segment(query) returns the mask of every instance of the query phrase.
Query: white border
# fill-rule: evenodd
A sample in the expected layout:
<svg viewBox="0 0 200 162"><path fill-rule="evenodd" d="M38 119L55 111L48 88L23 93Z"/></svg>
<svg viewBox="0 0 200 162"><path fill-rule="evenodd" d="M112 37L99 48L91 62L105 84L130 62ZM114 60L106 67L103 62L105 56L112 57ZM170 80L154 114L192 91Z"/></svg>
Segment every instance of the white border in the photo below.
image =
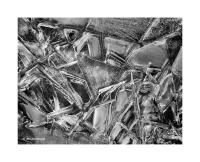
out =
<svg viewBox="0 0 200 162"><path fill-rule="evenodd" d="M38 160L43 161L58 161L62 160L69 161L149 161L197 161L199 151L198 147L200 134L198 125L200 117L199 94L199 74L200 56L199 49L200 43L199 38L199 33L200 27L198 14L200 9L197 1L189 1L187 4L182 1L169 0L165 1L158 0L142 1L115 1L103 0L95 1L89 0L76 1L78 0L64 1L35 0L33 1L22 0L20 1L7 1L1 2L1 33L0 37L1 45L0 55L1 61L1 77L0 81L1 89L1 107L0 115L1 133L0 155L1 161L34 161ZM126 146L100 145L91 145L87 146L73 145L45 145L37 146L33 145L27 146L21 146L17 145L17 60L17 17L32 17L37 17L119 17L183 17L183 23L183 92L184 96L183 101L183 145L158 146L154 145L130 145Z"/></svg>

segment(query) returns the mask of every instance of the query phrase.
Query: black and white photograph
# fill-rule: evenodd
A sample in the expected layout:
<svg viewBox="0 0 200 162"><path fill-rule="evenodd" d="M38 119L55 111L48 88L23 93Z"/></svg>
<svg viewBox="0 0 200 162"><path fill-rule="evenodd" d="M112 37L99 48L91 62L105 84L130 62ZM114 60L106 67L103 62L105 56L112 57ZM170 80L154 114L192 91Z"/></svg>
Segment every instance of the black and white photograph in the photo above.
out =
<svg viewBox="0 0 200 162"><path fill-rule="evenodd" d="M114 145L119 144L123 145L158 144L170 145L175 144L182 144L182 36L182 17L117 17L113 18L99 17L72 18L68 17L55 18L53 17L46 18L38 17L17 17L18 33L17 37L18 73L18 115L18 144L110 144Z"/></svg>
<svg viewBox="0 0 200 162"><path fill-rule="evenodd" d="M1 143L1 161L58 162L62 161L75 162L130 162L134 161L145 162L157 161L168 162L199 161L199 117L200 111L199 104L200 80L199 71L200 67L199 42L200 35L199 4L198 0L190 1L177 1L171 0L163 1L155 0L125 1L103 0L99 1L87 0L76 0L72 1L60 0L55 1L47 0L25 1L27 0L11 1L1 1L1 23L0 28L1 34L1 74L0 84L1 88L1 117L1 131L0 135Z"/></svg>

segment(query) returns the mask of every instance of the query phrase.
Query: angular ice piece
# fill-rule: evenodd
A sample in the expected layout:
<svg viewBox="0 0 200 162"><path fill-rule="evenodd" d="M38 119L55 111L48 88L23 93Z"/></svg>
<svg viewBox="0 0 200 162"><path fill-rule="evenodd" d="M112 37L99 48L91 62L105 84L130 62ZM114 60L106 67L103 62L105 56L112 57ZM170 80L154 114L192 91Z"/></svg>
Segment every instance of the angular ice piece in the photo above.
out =
<svg viewBox="0 0 200 162"><path fill-rule="evenodd" d="M118 95L117 93L116 106L116 111L118 112L122 111L129 102L129 97L128 99L129 96L128 91L124 90L120 91L119 91Z"/></svg>
<svg viewBox="0 0 200 162"><path fill-rule="evenodd" d="M182 48L181 48L172 66L172 71L175 75L182 76Z"/></svg>
<svg viewBox="0 0 200 162"><path fill-rule="evenodd" d="M63 31L66 38L69 43L72 43L76 40L79 33L78 30L72 29L64 29Z"/></svg>
<svg viewBox="0 0 200 162"><path fill-rule="evenodd" d="M125 41L117 39L112 38L110 37L106 37L104 40L104 45L107 51L112 51L116 53L125 58L127 55L130 49L133 45L134 44L126 41Z"/></svg>
<svg viewBox="0 0 200 162"><path fill-rule="evenodd" d="M126 137L127 131L124 129L122 129L117 136L114 141L118 144L122 144L123 141Z"/></svg>
<svg viewBox="0 0 200 162"><path fill-rule="evenodd" d="M101 106L95 109L94 112L93 122L93 126L98 132L102 132L102 133L106 130L108 123L109 112L110 104L106 104L108 105Z"/></svg>
<svg viewBox="0 0 200 162"><path fill-rule="evenodd" d="M140 65L147 66L149 64L154 67L161 68L163 64L168 57L167 45L165 40L157 42L156 42L146 45L141 48L135 50L128 56L127 61L130 66Z"/></svg>
<svg viewBox="0 0 200 162"><path fill-rule="evenodd" d="M73 62L77 60L76 57L77 54L76 53L71 46L70 48L68 44L67 45L59 46L56 47L56 52L58 52L54 55L55 59L54 57L55 60L57 57L61 57L60 58L61 61L58 61L57 66L59 66L63 65L64 63L62 64L62 62L64 62L69 63ZM58 63L61 62L60 64Z"/></svg>
<svg viewBox="0 0 200 162"><path fill-rule="evenodd" d="M94 95L95 94L96 94L99 89L119 82L122 75L124 71L123 69L106 64L97 60L92 59L90 58L86 55L78 55L78 63L82 72L83 72L85 78L88 83L89 88L90 88Z"/></svg>
<svg viewBox="0 0 200 162"><path fill-rule="evenodd" d="M89 54L89 55L91 58L100 59L101 57L101 48L100 44L99 39L98 37L92 34L84 32L82 37L75 42L73 46L74 46L75 51L78 53L80 53L82 49L84 49L85 46L87 46Z"/></svg>
<svg viewBox="0 0 200 162"><path fill-rule="evenodd" d="M116 138L122 129L121 125L118 123L117 122L112 130L110 135L113 140Z"/></svg>
<svg viewBox="0 0 200 162"><path fill-rule="evenodd" d="M129 129L131 125L132 125L135 120L136 116L135 118L135 115L133 111L135 111L133 109L129 109L124 115L122 119L121 120L122 123Z"/></svg>
<svg viewBox="0 0 200 162"><path fill-rule="evenodd" d="M125 60L121 57L119 56L115 53L111 51L107 51L106 61L105 62L113 66L122 67L124 64L125 66Z"/></svg>

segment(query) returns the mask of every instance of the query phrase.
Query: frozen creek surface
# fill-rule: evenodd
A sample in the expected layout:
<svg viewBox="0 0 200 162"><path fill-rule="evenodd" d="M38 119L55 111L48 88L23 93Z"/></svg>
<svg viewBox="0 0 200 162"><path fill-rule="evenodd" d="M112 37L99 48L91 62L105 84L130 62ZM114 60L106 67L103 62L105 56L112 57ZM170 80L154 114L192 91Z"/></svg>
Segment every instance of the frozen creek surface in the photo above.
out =
<svg viewBox="0 0 200 162"><path fill-rule="evenodd" d="M18 18L18 143L21 144L182 144L182 19L178 18L61 18Z"/></svg>

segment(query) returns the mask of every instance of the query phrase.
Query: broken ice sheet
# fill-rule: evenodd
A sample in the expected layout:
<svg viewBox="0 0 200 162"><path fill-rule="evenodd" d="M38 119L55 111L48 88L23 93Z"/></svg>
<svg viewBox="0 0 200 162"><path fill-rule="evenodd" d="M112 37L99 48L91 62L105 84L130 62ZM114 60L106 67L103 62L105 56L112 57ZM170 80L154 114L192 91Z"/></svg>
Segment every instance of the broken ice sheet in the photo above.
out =
<svg viewBox="0 0 200 162"><path fill-rule="evenodd" d="M182 144L182 138L182 48L182 18L155 18L150 18L18 18L18 25L18 135L18 143L21 144Z"/></svg>

